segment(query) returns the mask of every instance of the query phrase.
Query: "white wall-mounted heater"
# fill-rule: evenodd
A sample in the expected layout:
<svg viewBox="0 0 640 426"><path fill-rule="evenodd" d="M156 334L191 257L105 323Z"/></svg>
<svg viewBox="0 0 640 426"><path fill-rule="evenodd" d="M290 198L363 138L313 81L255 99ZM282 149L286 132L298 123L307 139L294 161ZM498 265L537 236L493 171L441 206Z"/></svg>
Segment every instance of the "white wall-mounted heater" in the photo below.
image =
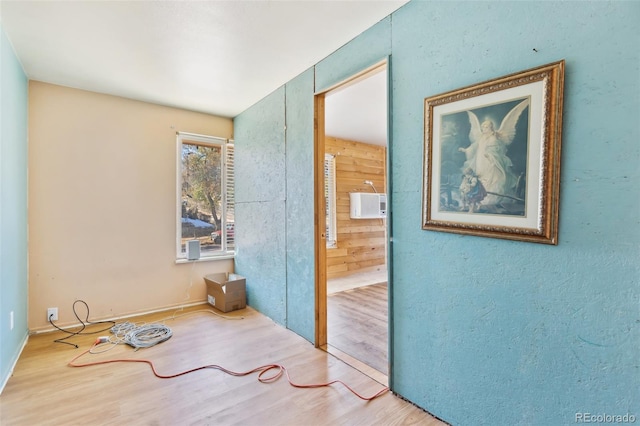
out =
<svg viewBox="0 0 640 426"><path fill-rule="evenodd" d="M386 194L380 193L365 193L355 192L350 194L350 217L353 219L365 219L386 218L387 207Z"/></svg>

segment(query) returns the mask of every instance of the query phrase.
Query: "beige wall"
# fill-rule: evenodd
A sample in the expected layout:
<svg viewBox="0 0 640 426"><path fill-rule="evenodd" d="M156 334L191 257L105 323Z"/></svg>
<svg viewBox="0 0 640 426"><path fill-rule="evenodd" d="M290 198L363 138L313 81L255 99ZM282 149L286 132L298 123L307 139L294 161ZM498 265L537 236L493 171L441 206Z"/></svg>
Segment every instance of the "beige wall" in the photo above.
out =
<svg viewBox="0 0 640 426"><path fill-rule="evenodd" d="M59 325L78 323L72 312L73 301L80 299L90 306L90 320L122 316L206 300L206 293L202 276L209 272L233 271L233 260L175 264L176 130L227 138L232 138L232 120L224 118L32 81L29 86L29 326L32 331L47 329L46 308L59 307ZM81 319L86 315L79 304Z"/></svg>

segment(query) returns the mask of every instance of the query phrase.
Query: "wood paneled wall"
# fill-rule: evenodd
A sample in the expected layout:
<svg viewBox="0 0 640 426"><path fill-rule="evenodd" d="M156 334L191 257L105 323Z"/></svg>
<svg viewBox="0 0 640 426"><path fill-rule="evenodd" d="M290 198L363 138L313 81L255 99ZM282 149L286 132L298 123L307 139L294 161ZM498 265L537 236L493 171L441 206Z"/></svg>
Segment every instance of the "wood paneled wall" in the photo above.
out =
<svg viewBox="0 0 640 426"><path fill-rule="evenodd" d="M364 184L364 180L371 180L379 193L386 193L386 147L345 140L327 136L325 140L325 152L336 156L336 198L337 220L337 248L327 248L327 278L332 278L363 270L370 270L384 266L386 262L386 219L350 219L350 209L349 192L373 192L371 186Z"/></svg>

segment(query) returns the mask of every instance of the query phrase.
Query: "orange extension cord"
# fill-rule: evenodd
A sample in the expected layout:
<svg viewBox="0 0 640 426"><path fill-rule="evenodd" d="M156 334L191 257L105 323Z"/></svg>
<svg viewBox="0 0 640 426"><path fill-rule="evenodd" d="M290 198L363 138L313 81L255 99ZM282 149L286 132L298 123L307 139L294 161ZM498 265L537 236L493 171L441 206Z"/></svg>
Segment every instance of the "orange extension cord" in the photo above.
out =
<svg viewBox="0 0 640 426"><path fill-rule="evenodd" d="M155 376L162 379L171 379L197 371L205 369L214 369L219 370L231 376L244 376L258 372L258 381L262 383L268 383L276 381L284 372L290 385L296 388L314 388L327 387L336 384L341 384L361 400L370 401L382 395L390 389L386 386L372 396L368 397L363 396L354 390L341 380L335 380L327 383L311 384L297 384L292 381L286 368L279 364L269 364L261 366L245 372L236 372L229 370L217 365L207 365L195 368L170 375L164 375L158 373L152 361L144 359L116 359L92 362L80 364L74 362L88 353L101 342L96 340L92 347L73 358L68 364L70 367L86 367L104 364L128 362L137 363L145 363L150 366ZM265 376L265 374L272 370L277 370L274 374Z"/></svg>

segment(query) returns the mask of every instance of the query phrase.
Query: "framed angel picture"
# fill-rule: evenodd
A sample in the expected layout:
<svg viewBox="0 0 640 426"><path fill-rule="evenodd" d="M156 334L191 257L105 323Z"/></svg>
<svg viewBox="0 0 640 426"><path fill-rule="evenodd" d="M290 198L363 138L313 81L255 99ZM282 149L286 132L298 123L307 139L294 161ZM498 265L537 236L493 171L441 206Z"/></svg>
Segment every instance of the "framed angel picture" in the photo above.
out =
<svg viewBox="0 0 640 426"><path fill-rule="evenodd" d="M423 229L550 244L557 245L560 163L564 70L564 61L557 62L431 97L425 98L423 204Z"/></svg>

